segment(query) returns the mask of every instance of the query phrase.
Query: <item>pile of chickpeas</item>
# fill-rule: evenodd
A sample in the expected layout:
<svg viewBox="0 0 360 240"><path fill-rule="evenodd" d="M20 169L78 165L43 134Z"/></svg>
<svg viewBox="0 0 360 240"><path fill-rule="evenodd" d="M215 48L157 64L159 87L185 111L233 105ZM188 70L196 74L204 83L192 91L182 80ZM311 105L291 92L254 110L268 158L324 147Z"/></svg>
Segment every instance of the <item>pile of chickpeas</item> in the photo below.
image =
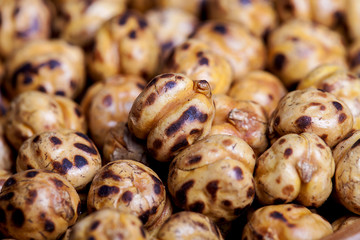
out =
<svg viewBox="0 0 360 240"><path fill-rule="evenodd" d="M137 239L162 240L203 239L209 240L232 239L321 239L356 221L360 212L360 0L354 0L28 0L0 0L0 238L12 239L129 240Z"/></svg>

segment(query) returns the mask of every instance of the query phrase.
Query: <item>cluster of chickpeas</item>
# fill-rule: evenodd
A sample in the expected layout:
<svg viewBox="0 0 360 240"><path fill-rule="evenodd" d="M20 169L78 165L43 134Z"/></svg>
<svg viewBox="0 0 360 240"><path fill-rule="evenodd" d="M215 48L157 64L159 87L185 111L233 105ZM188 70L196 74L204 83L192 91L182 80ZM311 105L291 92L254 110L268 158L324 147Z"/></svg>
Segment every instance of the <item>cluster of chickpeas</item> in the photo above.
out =
<svg viewBox="0 0 360 240"><path fill-rule="evenodd" d="M360 17L360 0L109 0L0 0L0 238L15 239L152 239L156 240L175 239L321 239L357 220L360 210ZM321 214L324 206L341 209L341 214Z"/></svg>

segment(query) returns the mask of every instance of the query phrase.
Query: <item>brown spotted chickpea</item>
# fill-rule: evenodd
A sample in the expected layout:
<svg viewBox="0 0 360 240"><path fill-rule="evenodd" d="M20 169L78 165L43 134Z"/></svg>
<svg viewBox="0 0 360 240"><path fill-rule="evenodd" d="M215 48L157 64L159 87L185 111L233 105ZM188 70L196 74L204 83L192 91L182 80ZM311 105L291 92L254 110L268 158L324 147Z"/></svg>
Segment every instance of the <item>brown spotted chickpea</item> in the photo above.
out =
<svg viewBox="0 0 360 240"><path fill-rule="evenodd" d="M233 135L242 139L249 144L257 155L265 151L268 145L268 141L266 136L268 125L268 121L265 112L261 106L255 102L243 100L235 100L235 99L223 94L214 95L214 101L216 108L215 115L210 135L219 134Z"/></svg>
<svg viewBox="0 0 360 240"><path fill-rule="evenodd" d="M167 64L163 72L172 72L181 73L187 76L191 79L198 80L206 80L210 84L212 93L215 94L226 93L230 87L232 80L232 70L230 65L225 58L220 55L215 53L206 43L200 40L193 39L189 39L180 46L176 48L168 60Z"/></svg>
<svg viewBox="0 0 360 240"><path fill-rule="evenodd" d="M330 64L324 64L326 65L321 65L309 73L305 78L301 80L297 88L301 90L310 87L312 87L323 90L332 94L337 98L341 100L348 106L351 111L354 118L354 122L353 129L360 129L360 79L355 75L351 73L345 68L341 66Z"/></svg>
<svg viewBox="0 0 360 240"><path fill-rule="evenodd" d="M345 103L338 99L333 95L327 92L313 88L308 88L303 90L297 90L290 92L284 96L273 113L269 122L269 130L270 138L273 140L281 136L291 133L311 132L316 134L320 137L331 147L335 146L347 134L353 129L353 117L349 108Z"/></svg>
<svg viewBox="0 0 360 240"><path fill-rule="evenodd" d="M141 15L135 12L130 11L126 11L120 15L114 17L104 23L95 35L94 46L89 55L87 60L89 73L94 81L100 81L112 76L120 74L126 74L139 75L146 79L150 78L156 73L159 63L160 49L154 33L150 28L145 18Z"/></svg>
<svg viewBox="0 0 360 240"><path fill-rule="evenodd" d="M131 160L118 160L109 163L102 168L95 176L91 184L87 201L87 204L89 212L93 212L105 208L115 208L128 213L138 216L146 228L150 228L154 225L157 225L159 220L163 221L167 220L161 217L166 205L166 194L165 187L155 172L141 163Z"/></svg>
<svg viewBox="0 0 360 240"><path fill-rule="evenodd" d="M302 1L294 0L274 0L279 16L282 21L287 21L293 19L299 19L307 21L312 21L326 26L330 28L335 28L342 27L345 23L345 15L346 4L347 0L346 1L340 0L300 0Z"/></svg>
<svg viewBox="0 0 360 240"><path fill-rule="evenodd" d="M129 131L127 123L123 122L119 122L116 126L111 128L108 132L105 137L103 151L103 163L105 164L112 161L123 159L128 159L138 161L148 166L149 166L148 158L146 152L146 143L142 140L137 138Z"/></svg>
<svg viewBox="0 0 360 240"><path fill-rule="evenodd" d="M251 32L257 36L266 38L269 32L270 32L276 27L277 23L277 15L272 5L271 1L265 0L212 0L208 2L208 6L209 18L214 19L231 21L236 22L244 26Z"/></svg>
<svg viewBox="0 0 360 240"><path fill-rule="evenodd" d="M336 196L338 199L347 209L356 214L360 214L360 202L358 197L359 195L360 189L357 183L357 179L360 172L360 169L358 165L358 161L360 154L360 131L358 130L348 135L344 140L337 145L333 152L336 165L335 180L335 184Z"/></svg>
<svg viewBox="0 0 360 240"><path fill-rule="evenodd" d="M135 101L129 114L128 122L129 130L137 137L141 139L147 139L147 147L152 156L159 161L169 161L181 150L209 134L215 111L210 86L208 82L204 80L192 80L183 74L167 73L155 77L145 88Z"/></svg>
<svg viewBox="0 0 360 240"><path fill-rule="evenodd" d="M162 54L162 59L165 60L169 55L174 47L178 46L184 42L195 29L198 23L197 18L191 14L180 9L172 8L166 8L164 9L156 9L148 11L145 16L148 22L151 29L153 30L161 48Z"/></svg>
<svg viewBox="0 0 360 240"><path fill-rule="evenodd" d="M60 130L49 132L44 132L34 135L26 140L19 149L16 164L17 173L29 169L46 169L58 173L67 179L77 190L81 190L83 188L91 181L96 173L101 167L101 159L100 155L91 139L84 134L73 130L62 129Z"/></svg>
<svg viewBox="0 0 360 240"><path fill-rule="evenodd" d="M276 205L266 206L256 210L246 225L242 235L242 240L251 239L292 239L296 240L319 239L331 234L333 231L330 223L319 215L311 212L310 210L300 205L292 204L282 204L280 205Z"/></svg>
<svg viewBox="0 0 360 240"><path fill-rule="evenodd" d="M74 187L63 177L55 173L45 170L29 170L12 175L6 180L0 193L0 214L1 218L0 225L0 231L16 239L56 239L66 231L68 227L74 224L78 218L80 207L80 201L79 196Z"/></svg>
<svg viewBox="0 0 360 240"><path fill-rule="evenodd" d="M267 204L288 203L296 200L296 201L304 206L315 207L319 207L324 203L331 193L332 189L332 184L331 180L334 174L335 166L331 150L323 140L315 134L311 133L303 133L301 134L288 134L280 138L264 153L257 159L257 167L254 175L256 190L256 195L259 201L263 204Z"/></svg>
<svg viewBox="0 0 360 240"><path fill-rule="evenodd" d="M246 207L250 206L254 199L255 189L253 177L253 171L255 164L255 156L254 152L248 144L238 137L226 135L212 135L186 148L175 157L170 166L168 178L168 189L173 198L176 205L181 208L190 211L198 212L207 216L212 220L216 222L232 221L240 215Z"/></svg>
<svg viewBox="0 0 360 240"><path fill-rule="evenodd" d="M72 229L70 235L69 240L97 239L106 240L120 239L123 240L146 240L146 233L141 222L137 217L133 215L116 209L102 209L91 214L86 217L75 224Z"/></svg>
<svg viewBox="0 0 360 240"><path fill-rule="evenodd" d="M7 72L5 82L6 89L9 96L13 98L26 91L36 90L51 94L73 98L77 97L81 92L85 85L85 75L84 56L83 52L79 47L73 46L61 40L51 40L46 41L38 41L30 43L21 48L10 57L7 62Z"/></svg>
<svg viewBox="0 0 360 240"><path fill-rule="evenodd" d="M202 214L188 211L183 211L175 214L171 216L169 220L162 226L157 234L155 239L160 240L176 240L191 239L222 240L223 238L220 231L214 222L209 219L209 218Z"/></svg>
<svg viewBox="0 0 360 240"><path fill-rule="evenodd" d="M28 138L35 134L45 131L58 130L56 129L66 128L84 132L86 131L86 125L84 116L81 111L80 107L73 101L67 98L58 96L54 97L38 91L29 91L21 94L11 102L10 108L5 119L5 135L13 147L18 150L23 142Z"/></svg>
<svg viewBox="0 0 360 240"><path fill-rule="evenodd" d="M260 38L256 37L249 32L246 28L239 24L230 22L220 21L208 21L198 28L194 36L195 39L203 40L213 51L226 59L230 64L232 68L233 76L235 80L240 78L247 74L249 71L262 69L265 64L266 54L266 50Z"/></svg>
<svg viewBox="0 0 360 240"><path fill-rule="evenodd" d="M325 27L325 26L313 24L309 22L298 20L293 20L286 22L271 33L269 37L268 48L268 66L283 82L286 87L292 88L313 69L322 64L331 63L346 66L345 55L346 54L344 45L339 34Z"/></svg>
<svg viewBox="0 0 360 240"><path fill-rule="evenodd" d="M99 148L102 148L104 144L104 138L111 127L114 127L117 122L127 121L128 115L134 101L144 88L145 88L146 84L145 80L138 76L134 75L126 75L122 76L116 76L109 78L104 81L98 82L88 88L84 97L83 97L81 105L87 119L91 136L94 141Z"/></svg>
<svg viewBox="0 0 360 240"><path fill-rule="evenodd" d="M11 0L1 0L0 5L1 26L0 31L0 56L3 58L7 58L16 50L31 41L46 39L50 37L51 31L51 21L54 14L52 7L52 2L47 0L19 0L15 1Z"/></svg>
<svg viewBox="0 0 360 240"><path fill-rule="evenodd" d="M253 101L261 105L265 111L269 118L277 106L281 98L288 92L278 77L268 72L264 71L252 71L244 77L233 83L228 93L229 96L237 100L244 100Z"/></svg>
<svg viewBox="0 0 360 240"><path fill-rule="evenodd" d="M91 44L97 31L101 26L105 22L112 17L122 13L126 8L126 0L98 0L94 1L82 0L54 0L57 8L58 14L55 20L55 30L59 32L60 37L72 44L85 47Z"/></svg>

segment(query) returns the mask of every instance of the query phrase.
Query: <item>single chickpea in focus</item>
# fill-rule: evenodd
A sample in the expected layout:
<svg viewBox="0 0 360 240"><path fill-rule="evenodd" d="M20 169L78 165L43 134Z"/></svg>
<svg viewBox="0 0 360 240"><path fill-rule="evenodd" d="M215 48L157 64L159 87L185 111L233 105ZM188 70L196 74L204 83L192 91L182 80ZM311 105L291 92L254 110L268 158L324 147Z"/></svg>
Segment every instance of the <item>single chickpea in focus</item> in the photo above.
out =
<svg viewBox="0 0 360 240"><path fill-rule="evenodd" d="M26 140L19 149L16 164L17 172L24 171L30 169L46 169L58 173L68 180L77 190L82 190L87 184L91 182L95 174L101 167L101 159L100 155L91 139L84 134L73 130L64 129L60 129L56 131L43 132L39 134L34 135Z"/></svg>
<svg viewBox="0 0 360 240"><path fill-rule="evenodd" d="M256 195L259 201L263 204L290 203L295 200L303 206L314 207L319 207L325 202L331 193L332 189L332 184L331 180L334 174L335 166L331 150L323 140L315 134L306 132L301 134L288 134L281 137L265 152L257 159L257 167L254 175L256 190Z"/></svg>
<svg viewBox="0 0 360 240"><path fill-rule="evenodd" d="M162 224L171 215L172 209L168 202L164 185L155 172L141 163L131 160L124 159L110 162L99 170L95 176L91 184L87 201L87 205L89 213L106 208L114 208L135 215L141 220L144 225L145 229L150 229L154 230L154 226L156 227Z"/></svg>
<svg viewBox="0 0 360 240"><path fill-rule="evenodd" d="M45 170L28 170L12 175L6 180L0 193L0 210L2 218L0 222L0 232L7 234L16 239L57 239L71 226L75 223L80 213L80 201L79 196L74 187L64 178L58 174Z"/></svg>
<svg viewBox="0 0 360 240"><path fill-rule="evenodd" d="M302 90L297 90L290 92L281 99L277 107L273 113L269 121L269 136L273 141L282 136L291 133L297 133L310 132L314 133L324 140L329 147L333 147L334 146L353 129L353 116L348 106L332 94L324 91L313 88L309 88Z"/></svg>
<svg viewBox="0 0 360 240"><path fill-rule="evenodd" d="M158 76L151 80L143 91L136 99L129 114L128 123L129 129L136 137L147 141L147 147L151 155L157 160L163 162L169 161L184 148L203 138L209 134L215 111L212 95L209 83L204 80L192 80L184 75L175 73L165 73Z"/></svg>
<svg viewBox="0 0 360 240"><path fill-rule="evenodd" d="M182 151L174 158L170 166L168 178L168 189L173 198L176 205L182 209L195 212L201 213L205 215L215 222L222 222L231 221L240 216L245 209L250 206L253 201L255 194L255 184L253 178L253 172L255 164L255 153L247 143L238 137L218 134L206 137L206 138L193 144Z"/></svg>

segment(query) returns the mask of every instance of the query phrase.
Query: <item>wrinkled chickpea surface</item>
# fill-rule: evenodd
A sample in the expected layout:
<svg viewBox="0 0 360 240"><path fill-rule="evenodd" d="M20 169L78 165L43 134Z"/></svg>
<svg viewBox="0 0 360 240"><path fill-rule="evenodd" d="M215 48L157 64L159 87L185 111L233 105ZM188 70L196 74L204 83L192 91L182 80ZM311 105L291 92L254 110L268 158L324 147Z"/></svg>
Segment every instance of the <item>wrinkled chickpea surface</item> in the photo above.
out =
<svg viewBox="0 0 360 240"><path fill-rule="evenodd" d="M360 48L360 5L358 0L52 0L0 0L0 239L86 239L90 240L107 239L189 240L196 239L319 239L347 226L360 215Z"/></svg>

